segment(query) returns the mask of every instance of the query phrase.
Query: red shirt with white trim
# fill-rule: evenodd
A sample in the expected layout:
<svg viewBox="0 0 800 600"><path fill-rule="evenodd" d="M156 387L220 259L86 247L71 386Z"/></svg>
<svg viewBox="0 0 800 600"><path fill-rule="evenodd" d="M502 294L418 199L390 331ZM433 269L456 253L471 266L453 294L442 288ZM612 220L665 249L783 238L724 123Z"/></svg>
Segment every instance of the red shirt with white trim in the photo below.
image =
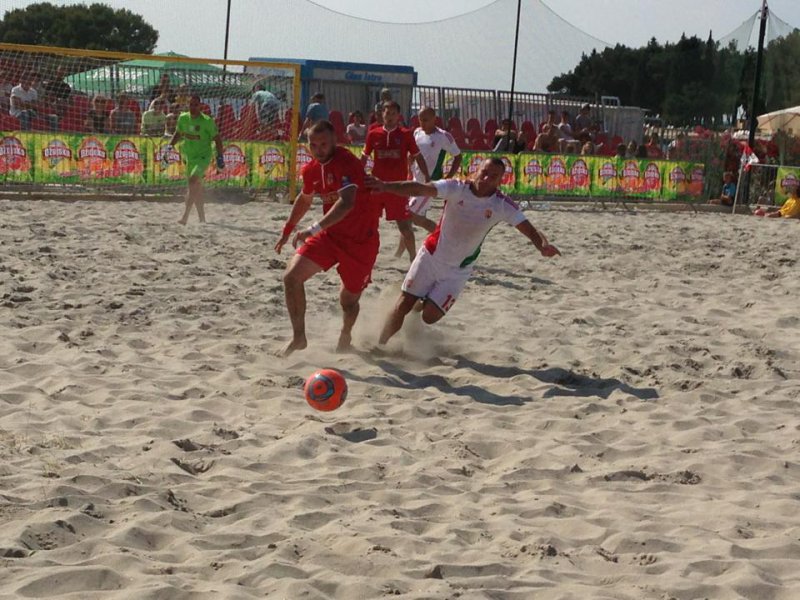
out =
<svg viewBox="0 0 800 600"><path fill-rule="evenodd" d="M355 205L349 213L339 222L324 230L335 239L362 243L377 235L382 204L371 199L370 191L364 184L365 172L360 160L344 147L337 147L331 159L324 164L315 159L306 165L302 172L303 186L302 193L308 195L319 195L323 200L323 214L327 213L339 198L340 191L350 187L357 187Z"/></svg>
<svg viewBox="0 0 800 600"><path fill-rule="evenodd" d="M408 179L408 158L420 153L414 138L413 132L398 126L391 130L387 130L384 126L369 130L367 135L363 152L367 155L373 154L374 163L372 174L376 177L385 181L402 181Z"/></svg>

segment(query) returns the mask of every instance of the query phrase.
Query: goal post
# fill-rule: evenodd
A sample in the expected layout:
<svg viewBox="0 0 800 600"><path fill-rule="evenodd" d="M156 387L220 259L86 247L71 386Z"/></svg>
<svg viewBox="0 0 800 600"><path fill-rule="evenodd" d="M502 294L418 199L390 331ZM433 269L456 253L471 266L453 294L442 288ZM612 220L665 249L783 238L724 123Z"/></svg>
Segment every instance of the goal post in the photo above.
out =
<svg viewBox="0 0 800 600"><path fill-rule="evenodd" d="M294 195L297 183L297 147L300 107L300 68L298 64L188 57L171 53L152 55L2 43L0 47L0 184L44 187L56 191L116 188L158 194L186 183L180 148L173 152L167 147L180 112L186 112L191 95L199 95L202 111L214 118L223 141L225 168L218 171L213 160L205 176L207 186L238 188L257 194Z"/></svg>

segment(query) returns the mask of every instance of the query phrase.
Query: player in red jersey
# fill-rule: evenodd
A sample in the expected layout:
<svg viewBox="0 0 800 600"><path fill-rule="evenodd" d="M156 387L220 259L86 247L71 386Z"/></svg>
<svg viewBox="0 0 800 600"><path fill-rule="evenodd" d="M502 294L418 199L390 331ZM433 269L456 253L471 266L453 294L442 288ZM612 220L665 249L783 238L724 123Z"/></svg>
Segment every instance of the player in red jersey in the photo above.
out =
<svg viewBox="0 0 800 600"><path fill-rule="evenodd" d="M292 244L298 250L287 266L283 277L286 303L293 330L293 337L282 353L286 356L307 346L305 323L306 300L304 283L313 276L336 265L341 280L340 301L343 312L343 324L336 351L348 351L351 346L351 332L358 315L360 295L371 281L371 272L380 246L378 229L382 205L375 201L364 184L365 174L362 163L345 148L337 147L333 125L327 121L320 121L310 128L308 134L310 151L314 158L302 171L303 187L297 198L275 249L278 254L288 241L293 231L310 207L314 194L323 199L323 218L295 234Z"/></svg>
<svg viewBox="0 0 800 600"><path fill-rule="evenodd" d="M396 101L383 102L383 127L373 128L368 131L362 156L362 164L366 165L368 156L372 153L374 164L371 175L385 181L408 180L410 158L414 159L425 182L430 180L428 168L417 147L412 131L399 127L400 107ZM395 221L403 239L412 261L416 253L414 236L407 198L390 193L373 193L373 199L383 204L387 221Z"/></svg>

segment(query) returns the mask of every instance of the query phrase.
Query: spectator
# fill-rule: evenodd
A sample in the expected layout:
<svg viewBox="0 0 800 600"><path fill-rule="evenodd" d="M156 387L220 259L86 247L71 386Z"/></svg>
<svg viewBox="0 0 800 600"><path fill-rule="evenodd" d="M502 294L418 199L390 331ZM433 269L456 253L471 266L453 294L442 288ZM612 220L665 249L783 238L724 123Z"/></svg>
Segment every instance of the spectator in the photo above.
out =
<svg viewBox="0 0 800 600"><path fill-rule="evenodd" d="M186 83L183 83L178 86L173 102L178 104L181 112L187 112L189 109L189 104L191 95L189 87Z"/></svg>
<svg viewBox="0 0 800 600"><path fill-rule="evenodd" d="M679 133L673 141L669 145L667 149L667 159L672 160L682 160L686 158L685 136L683 133Z"/></svg>
<svg viewBox="0 0 800 600"><path fill-rule="evenodd" d="M393 99L391 92L388 88L383 88L380 93L379 101L374 105L374 111L376 115L382 115L384 103L388 101L392 101Z"/></svg>
<svg viewBox="0 0 800 600"><path fill-rule="evenodd" d="M623 159L626 158L626 147L624 143L619 143L616 150L615 158L619 159Z"/></svg>
<svg viewBox="0 0 800 600"><path fill-rule="evenodd" d="M569 112L565 110L561 114L561 119L557 126L561 139L569 141L575 140L574 139L573 129L570 123L570 117Z"/></svg>
<svg viewBox="0 0 800 600"><path fill-rule="evenodd" d="M647 153L647 157L653 159L663 159L663 153L659 137L657 133L653 132L649 137L649 139L646 145Z"/></svg>
<svg viewBox="0 0 800 600"><path fill-rule="evenodd" d="M136 115L130 107L130 103L131 99L125 94L118 95L117 107L110 112L109 119L109 127L111 133L121 135L135 135L138 129Z"/></svg>
<svg viewBox="0 0 800 600"><path fill-rule="evenodd" d="M363 145L366 139L367 129L363 115L360 111L356 111L350 114L350 122L346 129L346 135L350 142L355 145Z"/></svg>
<svg viewBox="0 0 800 600"><path fill-rule="evenodd" d="M88 132L103 134L108 133L108 123L107 100L104 96L96 95L92 101L92 108L88 111L85 124L85 128Z"/></svg>
<svg viewBox="0 0 800 600"><path fill-rule="evenodd" d="M593 121L590 115L591 106L588 103L583 105L575 119L575 137L588 136L589 141L593 139Z"/></svg>
<svg viewBox="0 0 800 600"><path fill-rule="evenodd" d="M262 83L259 83L254 86L253 91L250 101L255 111L257 123L257 133L275 134L280 124L280 118L281 104L279 100L272 92L268 91Z"/></svg>
<svg viewBox="0 0 800 600"><path fill-rule="evenodd" d="M568 142L565 146L564 150L565 154L579 154L579 142L575 140Z"/></svg>
<svg viewBox="0 0 800 600"><path fill-rule="evenodd" d="M552 153L559 151L559 138L554 129L551 125L545 124L542 132L536 139L534 147L534 152Z"/></svg>
<svg viewBox="0 0 800 600"><path fill-rule="evenodd" d="M635 157L639 159L647 159L648 157L648 150L646 144L642 144L638 146L636 150Z"/></svg>
<svg viewBox="0 0 800 600"><path fill-rule="evenodd" d="M178 103L171 103L169 112L166 117L164 134L167 136L171 136L175 134L178 119L181 113Z"/></svg>
<svg viewBox="0 0 800 600"><path fill-rule="evenodd" d="M325 103L325 96L321 93L317 93L311 97L311 101L306 110L305 119L302 126L300 135L301 137L305 135L306 130L318 122L329 119L329 111Z"/></svg>
<svg viewBox="0 0 800 600"><path fill-rule="evenodd" d="M736 187L734 173L729 171L724 173L723 178L724 183L722 189L721 197L709 200L709 204L714 205L732 206L736 196Z"/></svg>
<svg viewBox="0 0 800 600"><path fill-rule="evenodd" d="M780 208L768 212L761 208L757 209L753 214L757 216L764 216L770 218L787 218L800 219L800 198L798 195L800 190L800 186L795 185L785 189L790 196Z"/></svg>
<svg viewBox="0 0 800 600"><path fill-rule="evenodd" d="M10 110L10 100L11 92L14 87L7 72L3 70L0 70L0 110L7 112Z"/></svg>
<svg viewBox="0 0 800 600"><path fill-rule="evenodd" d="M583 144L580 155L585 156L590 156L595 154L595 146L593 142L588 141Z"/></svg>
<svg viewBox="0 0 800 600"><path fill-rule="evenodd" d="M557 126L556 117L556 111L552 109L548 111L546 120L539 124L539 133L543 133L545 126L549 125L551 129Z"/></svg>
<svg viewBox="0 0 800 600"><path fill-rule="evenodd" d="M166 98L167 102L171 103L175 101L175 94L171 87L169 75L166 73L162 73L160 79L159 84L153 87L151 91L149 100L152 102L156 97L162 96Z"/></svg>
<svg viewBox="0 0 800 600"><path fill-rule="evenodd" d="M627 158L637 158L638 146L637 141L631 140L627 146L626 155Z"/></svg>
<svg viewBox="0 0 800 600"><path fill-rule="evenodd" d="M167 103L165 98L158 97L150 103L148 110L142 113L140 134L146 136L160 136L164 135L167 115L166 116Z"/></svg>
<svg viewBox="0 0 800 600"><path fill-rule="evenodd" d="M512 123L510 119L503 119L501 122L501 127L495 131L495 133L492 144L493 150L495 152L514 152L517 141L517 134L512 128Z"/></svg>
<svg viewBox="0 0 800 600"><path fill-rule="evenodd" d="M35 88L32 87L33 79L29 73L24 73L20 79L20 84L12 88L10 96L10 114L18 119L22 130L30 130L31 128L33 119L38 115L38 94Z"/></svg>
<svg viewBox="0 0 800 600"><path fill-rule="evenodd" d="M44 82L43 89L45 93L54 99L62 103L66 104L70 97L72 90L71 86L65 81L66 73L65 68L59 67L52 78Z"/></svg>

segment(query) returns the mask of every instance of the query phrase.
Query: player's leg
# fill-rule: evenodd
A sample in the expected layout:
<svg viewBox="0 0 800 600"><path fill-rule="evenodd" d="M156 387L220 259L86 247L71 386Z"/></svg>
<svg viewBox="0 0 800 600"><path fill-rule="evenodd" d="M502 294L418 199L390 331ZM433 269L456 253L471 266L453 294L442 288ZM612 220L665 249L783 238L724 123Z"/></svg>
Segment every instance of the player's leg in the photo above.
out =
<svg viewBox="0 0 800 600"><path fill-rule="evenodd" d="M458 268L446 273L440 272L439 277L426 296L422 312L422 320L427 324L433 324L441 320L452 307L463 290L471 274L471 268L464 269Z"/></svg>
<svg viewBox="0 0 800 600"><path fill-rule="evenodd" d="M186 225L188 220L191 209L194 204L195 200L195 196L193 182L193 178L189 177L187 184L187 193L185 198L185 202L184 211L182 216L178 222L183 225Z"/></svg>
<svg viewBox="0 0 800 600"><path fill-rule="evenodd" d="M306 299L304 285L309 278L323 270L321 266L309 258L300 254L296 254L289 263L283 277L286 304L293 332L292 340L283 350L282 355L287 356L296 350L301 350L307 347L307 340L305 330Z"/></svg>
<svg viewBox="0 0 800 600"><path fill-rule="evenodd" d="M407 292L403 291L394 306L382 329L379 339L379 344L384 344L402 328L406 315L413 309L419 298Z"/></svg>
<svg viewBox="0 0 800 600"><path fill-rule="evenodd" d="M193 177L193 183L190 179L190 186L194 185L194 205L197 211L199 221L202 223L206 223L204 208L204 199L205 193L202 175Z"/></svg>
<svg viewBox="0 0 800 600"><path fill-rule="evenodd" d="M340 302L343 314L343 323L342 328L336 349L337 352L348 352L352 347L352 329L357 319L360 309L359 301L361 296L361 292L356 293L348 291L343 284L340 291Z"/></svg>
<svg viewBox="0 0 800 600"><path fill-rule="evenodd" d="M402 256L406 249L406 241L404 237L401 232L398 238L398 247L394 254L395 257L398 258Z"/></svg>
<svg viewBox="0 0 800 600"><path fill-rule="evenodd" d="M398 220L397 223L398 229L405 244L405 248L409 254L409 260L413 261L416 254L416 247L414 233L411 218L407 218L402 220Z"/></svg>

